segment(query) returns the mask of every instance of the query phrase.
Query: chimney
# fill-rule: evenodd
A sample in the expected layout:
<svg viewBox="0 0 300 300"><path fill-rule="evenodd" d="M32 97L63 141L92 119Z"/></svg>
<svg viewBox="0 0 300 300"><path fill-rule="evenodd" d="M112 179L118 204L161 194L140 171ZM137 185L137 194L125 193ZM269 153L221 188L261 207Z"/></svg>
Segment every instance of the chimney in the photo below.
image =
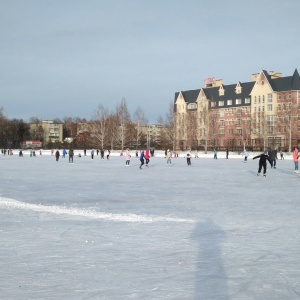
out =
<svg viewBox="0 0 300 300"><path fill-rule="evenodd" d="M219 79L215 81L215 85L213 86L217 87L221 86L223 84L223 80L221 79Z"/></svg>
<svg viewBox="0 0 300 300"><path fill-rule="evenodd" d="M252 80L253 82L257 80L259 73L254 73L256 74L252 74Z"/></svg>

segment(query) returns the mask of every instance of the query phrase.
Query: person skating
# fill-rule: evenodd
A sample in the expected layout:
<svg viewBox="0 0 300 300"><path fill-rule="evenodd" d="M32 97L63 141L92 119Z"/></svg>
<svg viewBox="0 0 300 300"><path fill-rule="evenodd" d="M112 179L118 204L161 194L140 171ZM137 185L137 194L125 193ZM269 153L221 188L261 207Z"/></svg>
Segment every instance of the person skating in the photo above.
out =
<svg viewBox="0 0 300 300"><path fill-rule="evenodd" d="M146 161L146 165L147 167L150 160L150 152L148 148L146 148L145 155L144 156Z"/></svg>
<svg viewBox="0 0 300 300"><path fill-rule="evenodd" d="M295 173L299 173L298 167L298 163L299 155L298 149L299 148L295 147L293 153L293 158L295 170L294 171Z"/></svg>
<svg viewBox="0 0 300 300"><path fill-rule="evenodd" d="M140 160L141 164L139 168L142 169L142 167L144 164L144 151L141 151L140 158Z"/></svg>
<svg viewBox="0 0 300 300"><path fill-rule="evenodd" d="M217 159L217 151L218 150L214 149L214 159Z"/></svg>
<svg viewBox="0 0 300 300"><path fill-rule="evenodd" d="M125 162L126 167L130 165L130 160L131 156L129 150L129 148L127 148L126 151L126 164Z"/></svg>
<svg viewBox="0 0 300 300"><path fill-rule="evenodd" d="M168 148L166 155L167 160L167 164L169 164L170 163L171 165L171 157L172 155L170 150Z"/></svg>
<svg viewBox="0 0 300 300"><path fill-rule="evenodd" d="M189 151L188 152L186 156L187 160L187 165L191 165L191 155Z"/></svg>
<svg viewBox="0 0 300 300"><path fill-rule="evenodd" d="M249 155L247 149L245 149L244 152L244 162L247 162L247 159Z"/></svg>
<svg viewBox="0 0 300 300"><path fill-rule="evenodd" d="M69 152L69 163L73 163L74 150L72 149L70 149Z"/></svg>
<svg viewBox="0 0 300 300"><path fill-rule="evenodd" d="M66 149L63 149L62 158L65 158L65 156L67 153Z"/></svg>
<svg viewBox="0 0 300 300"><path fill-rule="evenodd" d="M110 154L110 150L107 150L106 152L106 156L107 160L109 160Z"/></svg>
<svg viewBox="0 0 300 300"><path fill-rule="evenodd" d="M263 168L263 175L266 176L267 166L267 162L268 160L270 164L272 167L272 163L268 155L266 154L268 153L263 153L261 154L254 157L253 156L253 160L259 158L259 166L257 176L259 176L262 168Z"/></svg>
<svg viewBox="0 0 300 300"><path fill-rule="evenodd" d="M269 159L270 157L271 164L271 168L276 168L276 160L277 152L274 151L276 150L272 151L274 150L269 150L268 153Z"/></svg>
<svg viewBox="0 0 300 300"><path fill-rule="evenodd" d="M60 153L58 149L55 154L56 160L57 161L59 161Z"/></svg>
<svg viewBox="0 0 300 300"><path fill-rule="evenodd" d="M282 150L280 150L280 154L281 160L284 160L284 158Z"/></svg>

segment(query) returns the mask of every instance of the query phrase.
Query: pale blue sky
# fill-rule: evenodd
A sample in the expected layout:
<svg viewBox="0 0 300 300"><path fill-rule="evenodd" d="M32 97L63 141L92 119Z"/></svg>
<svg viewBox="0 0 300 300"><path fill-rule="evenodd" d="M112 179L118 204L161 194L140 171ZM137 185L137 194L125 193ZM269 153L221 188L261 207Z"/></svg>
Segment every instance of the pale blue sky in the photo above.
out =
<svg viewBox="0 0 300 300"><path fill-rule="evenodd" d="M91 119L95 110L100 103L112 111L125 96L131 115L140 105L150 123L155 123L159 115L165 116L170 102L173 101L175 92L201 88L205 77L223 79L223 84L250 81L251 75L263 69L282 72L284 76L292 75L295 68L299 68L300 45L299 38L299 22L300 0L253 0L249 1L231 0L202 1L186 0L154 0L150 1L138 0L80 0L0 0L0 104L4 109L4 114L10 118L22 118L26 121L33 116L45 119L76 117Z"/></svg>

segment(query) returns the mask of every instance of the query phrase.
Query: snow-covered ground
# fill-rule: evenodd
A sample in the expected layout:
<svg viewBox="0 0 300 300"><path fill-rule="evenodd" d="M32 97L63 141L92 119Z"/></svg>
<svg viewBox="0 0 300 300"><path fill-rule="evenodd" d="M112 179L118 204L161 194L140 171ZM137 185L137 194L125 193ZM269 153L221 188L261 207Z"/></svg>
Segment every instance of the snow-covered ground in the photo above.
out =
<svg viewBox="0 0 300 300"><path fill-rule="evenodd" d="M228 161L221 152L218 160L214 160L212 154L192 160L192 165L188 167L183 157L172 158L172 165L168 165L162 154L152 158L149 167L138 168L139 160L132 155L130 167L125 167L125 158L115 154L108 161L96 155L93 161L90 156L74 157L74 165L62 158L56 163L54 156L46 155L31 157L27 154L21 159L16 153L12 156L0 156L0 234L1 238L0 257L0 299L188 299L248 299L300 299L300 243L299 239L300 217L299 185L300 175L293 172L293 162L289 159L277 160L277 169L272 169L268 166L267 177L256 177L258 160L251 160L254 154L250 153L249 161L244 164L242 155L230 154Z"/></svg>

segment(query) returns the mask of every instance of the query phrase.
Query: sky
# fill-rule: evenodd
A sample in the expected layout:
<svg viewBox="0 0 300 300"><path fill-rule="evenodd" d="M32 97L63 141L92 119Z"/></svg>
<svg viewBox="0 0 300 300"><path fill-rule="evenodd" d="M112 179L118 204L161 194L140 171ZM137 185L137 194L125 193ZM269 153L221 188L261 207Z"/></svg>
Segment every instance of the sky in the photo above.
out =
<svg viewBox="0 0 300 300"><path fill-rule="evenodd" d="M121 1L113 0L108 1L96 0L83 1L75 0L54 1L50 0L0 0L0 105L8 118L17 118L26 121L33 117L45 120L68 117L78 117L91 120L100 104L112 112L124 97L132 117L138 107L142 108L149 123L156 123L160 116L165 117L176 92L202 88L204 79L210 77L223 80L224 84L251 81L251 74L264 70L280 72L285 76L291 76L298 65L300 49L298 16L300 8L300 2L296 0L213 1L191 0L154 1L136 0Z"/></svg>
<svg viewBox="0 0 300 300"><path fill-rule="evenodd" d="M267 177L257 176L258 159L252 160L255 154L251 152L247 163L243 163L243 156L230 152L229 159L225 159L225 152L219 152L217 161L213 159L213 153L199 153L200 159L191 158L191 166L187 166L183 153L177 158L172 157L172 165L167 164L163 151L156 151L147 168L139 169L139 159L132 155L129 167L125 167L125 157L114 151L109 160L96 156L92 161L89 149L86 156L74 157L74 164L68 162L68 157L55 161L49 150L30 158L29 151L24 151L24 157L19 157L16 150L14 156L0 155L1 170L0 175L0 299L54 299L77 300L87 299L116 300L169 300L173 299L192 300L207 299L222 300L256 300L299 299L300 289L300 242L299 237L300 217L299 188L300 174L294 173L294 164L291 155L284 153L285 160L277 160L276 169L267 167Z"/></svg>

